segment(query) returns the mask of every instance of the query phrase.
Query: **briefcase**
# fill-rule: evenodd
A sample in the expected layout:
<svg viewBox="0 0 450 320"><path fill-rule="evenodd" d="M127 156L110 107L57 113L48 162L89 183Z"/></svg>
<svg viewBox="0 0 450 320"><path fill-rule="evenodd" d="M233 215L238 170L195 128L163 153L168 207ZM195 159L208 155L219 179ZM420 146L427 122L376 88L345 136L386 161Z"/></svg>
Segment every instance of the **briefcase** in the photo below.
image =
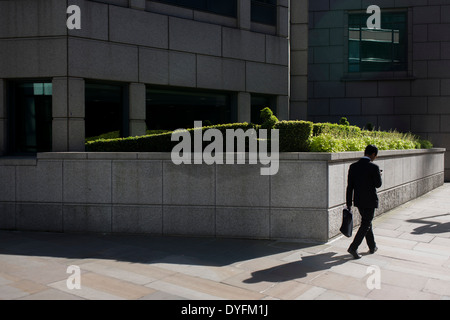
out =
<svg viewBox="0 0 450 320"><path fill-rule="evenodd" d="M349 209L345 208L343 210L342 224L340 229L341 233L345 235L346 237L350 237L352 236L353 226L353 215L351 211Z"/></svg>

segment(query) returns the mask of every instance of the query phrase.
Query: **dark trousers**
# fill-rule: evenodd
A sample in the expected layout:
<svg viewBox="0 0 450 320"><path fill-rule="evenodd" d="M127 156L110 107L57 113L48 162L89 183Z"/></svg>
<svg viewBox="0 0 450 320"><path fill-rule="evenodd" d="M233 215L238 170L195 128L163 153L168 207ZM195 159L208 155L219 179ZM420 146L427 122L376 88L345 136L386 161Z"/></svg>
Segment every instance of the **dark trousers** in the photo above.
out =
<svg viewBox="0 0 450 320"><path fill-rule="evenodd" d="M354 250L356 251L365 237L369 249L373 249L376 245L372 228L372 221L374 217L375 208L358 208L362 218L361 224L355 237L351 245L350 244L350 249Z"/></svg>

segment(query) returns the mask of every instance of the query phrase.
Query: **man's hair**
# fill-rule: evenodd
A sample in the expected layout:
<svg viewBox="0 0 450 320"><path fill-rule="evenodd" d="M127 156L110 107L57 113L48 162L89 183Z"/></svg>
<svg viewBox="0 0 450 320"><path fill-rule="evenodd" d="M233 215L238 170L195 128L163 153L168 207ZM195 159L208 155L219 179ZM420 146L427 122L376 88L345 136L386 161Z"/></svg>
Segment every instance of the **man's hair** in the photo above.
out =
<svg viewBox="0 0 450 320"><path fill-rule="evenodd" d="M378 153L378 148L374 145L368 145L365 150L365 155L370 155L375 154L377 157Z"/></svg>

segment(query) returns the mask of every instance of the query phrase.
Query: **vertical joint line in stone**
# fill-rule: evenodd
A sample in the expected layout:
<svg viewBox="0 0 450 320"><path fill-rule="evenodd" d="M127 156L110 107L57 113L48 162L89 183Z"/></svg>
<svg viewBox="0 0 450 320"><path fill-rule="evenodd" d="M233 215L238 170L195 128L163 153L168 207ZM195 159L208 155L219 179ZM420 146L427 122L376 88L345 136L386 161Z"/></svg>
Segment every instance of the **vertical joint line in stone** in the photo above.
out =
<svg viewBox="0 0 450 320"><path fill-rule="evenodd" d="M113 233L113 160L111 160L110 177L110 201L109 205L110 209L110 232Z"/></svg>
<svg viewBox="0 0 450 320"><path fill-rule="evenodd" d="M164 201L164 160L161 160L161 186L162 190L161 195L161 235L164 235L164 206L165 208Z"/></svg>
<svg viewBox="0 0 450 320"><path fill-rule="evenodd" d="M217 237L217 163L214 163L214 190L215 188L214 197L214 236Z"/></svg>
<svg viewBox="0 0 450 320"><path fill-rule="evenodd" d="M65 161L63 158L62 163L62 172L61 177L62 181L62 185L61 190L62 188L61 203L61 220L62 224L61 229L63 233L64 231L64 224L65 226L64 219L64 167Z"/></svg>
<svg viewBox="0 0 450 320"><path fill-rule="evenodd" d="M272 175L269 175L269 238L272 239L272 223L271 225L272 219L272 206L271 189L271 185Z"/></svg>
<svg viewBox="0 0 450 320"><path fill-rule="evenodd" d="M15 194L14 211L14 229L16 230L18 229L17 224L17 212L18 208L17 199L17 166L14 166L14 172L15 190Z"/></svg>
<svg viewBox="0 0 450 320"><path fill-rule="evenodd" d="M108 4L107 7L107 18L108 22L107 20L108 28L108 41L111 41L110 36L110 4Z"/></svg>

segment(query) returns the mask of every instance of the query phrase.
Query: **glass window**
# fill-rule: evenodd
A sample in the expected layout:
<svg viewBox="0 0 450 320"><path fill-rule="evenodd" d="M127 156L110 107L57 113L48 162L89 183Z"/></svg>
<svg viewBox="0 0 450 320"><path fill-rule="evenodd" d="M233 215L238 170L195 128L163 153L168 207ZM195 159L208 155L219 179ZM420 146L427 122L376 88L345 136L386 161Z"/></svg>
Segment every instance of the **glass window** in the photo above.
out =
<svg viewBox="0 0 450 320"><path fill-rule="evenodd" d="M10 99L10 111L12 123L10 138L11 151L15 154L27 154L41 152L48 152L52 150L52 82L15 82L11 84Z"/></svg>
<svg viewBox="0 0 450 320"><path fill-rule="evenodd" d="M221 15L232 17L237 17L237 0L154 0L157 2L167 3L169 4L176 5L197 10L205 11Z"/></svg>
<svg viewBox="0 0 450 320"><path fill-rule="evenodd" d="M260 119L261 110L267 107L271 109L274 114L276 114L277 110L275 101L275 97L266 95L252 95L251 98L251 122L255 124L262 124L261 117Z"/></svg>
<svg viewBox="0 0 450 320"><path fill-rule="evenodd" d="M277 0L251 0L251 21L264 24L271 25L277 25Z"/></svg>
<svg viewBox="0 0 450 320"><path fill-rule="evenodd" d="M360 13L356 14L349 14L348 32L349 38L348 48L349 54L348 60L349 72L369 72L392 71L407 71L407 12L383 12L381 15L381 29L367 29L367 20L371 14Z"/></svg>
<svg viewBox="0 0 450 320"><path fill-rule="evenodd" d="M87 141L95 137L108 138L124 137L128 135L127 96L124 86L117 84L86 83L85 90L85 134Z"/></svg>
<svg viewBox="0 0 450 320"><path fill-rule="evenodd" d="M194 125L194 121L203 121L203 125L214 124L223 124L233 122L233 115L230 95L226 93L189 91L180 90L147 88L147 126L149 130L174 130L180 128L192 128Z"/></svg>

